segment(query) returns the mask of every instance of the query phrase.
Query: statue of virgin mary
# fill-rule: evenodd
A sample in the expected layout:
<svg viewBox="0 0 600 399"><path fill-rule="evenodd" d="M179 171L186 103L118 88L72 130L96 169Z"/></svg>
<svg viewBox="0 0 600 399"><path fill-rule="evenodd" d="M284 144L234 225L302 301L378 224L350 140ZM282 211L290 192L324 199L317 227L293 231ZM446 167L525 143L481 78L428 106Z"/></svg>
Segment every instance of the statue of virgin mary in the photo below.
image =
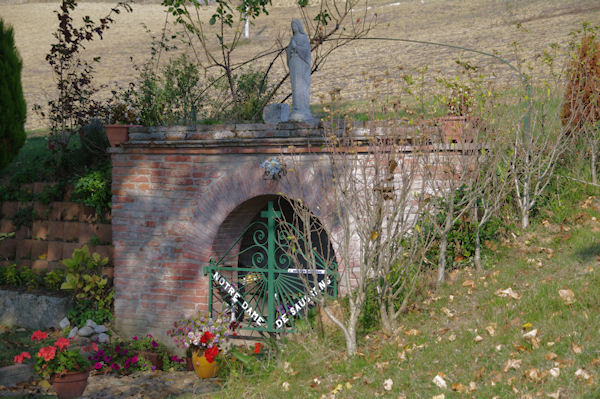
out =
<svg viewBox="0 0 600 399"><path fill-rule="evenodd" d="M294 18L291 24L293 35L286 50L287 64L289 69L292 91L292 108L289 121L308 122L315 122L309 107L310 93L311 61L311 49L308 37L304 31L301 21Z"/></svg>

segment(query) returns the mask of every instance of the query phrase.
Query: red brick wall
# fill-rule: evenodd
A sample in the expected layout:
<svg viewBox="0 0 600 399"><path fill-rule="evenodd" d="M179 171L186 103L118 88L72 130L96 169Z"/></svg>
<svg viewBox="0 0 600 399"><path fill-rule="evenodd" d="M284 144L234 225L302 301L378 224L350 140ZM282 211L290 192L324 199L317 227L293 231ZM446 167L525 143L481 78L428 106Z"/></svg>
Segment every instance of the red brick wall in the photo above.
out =
<svg viewBox="0 0 600 399"><path fill-rule="evenodd" d="M259 164L288 146L264 148L249 142L245 147L225 145L217 150L180 142L176 145L130 145L112 151L113 187L112 216L115 274L115 308L117 328L128 334L148 331L159 336L178 318L207 308L208 279L202 273L210 258L224 253L241 233L255 214L280 192L293 196L298 193L287 178L280 181L263 179L263 170ZM308 173L300 185L305 186L303 196L310 209L319 217L321 194ZM317 158L327 159L326 155L311 155L310 165ZM328 220L321 221L329 231Z"/></svg>

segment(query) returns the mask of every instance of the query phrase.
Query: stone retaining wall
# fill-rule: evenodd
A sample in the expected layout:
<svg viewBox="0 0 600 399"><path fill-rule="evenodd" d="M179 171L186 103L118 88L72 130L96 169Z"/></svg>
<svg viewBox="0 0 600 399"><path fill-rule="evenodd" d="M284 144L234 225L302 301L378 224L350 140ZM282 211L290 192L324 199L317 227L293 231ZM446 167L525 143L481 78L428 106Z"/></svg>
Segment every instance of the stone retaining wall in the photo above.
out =
<svg viewBox="0 0 600 399"><path fill-rule="evenodd" d="M60 320L65 317L68 310L72 305L72 299L68 297L51 296L17 291L13 290L0 290L0 324L10 326L18 326L33 329L38 329L43 330L51 327L58 328Z"/></svg>
<svg viewBox="0 0 600 399"><path fill-rule="evenodd" d="M113 255L112 240L112 229L110 223L98 223L96 214L94 210L81 204L63 201L46 204L36 201L23 202L5 201L0 204L0 233L16 233L13 237L0 241L0 266L15 263L19 266L29 266L37 270L52 269L56 267L61 267L60 260L70 258L74 250L88 244L91 253L95 252L112 260ZM18 211L30 207L34 210L34 220L31 227L22 226L18 228L14 226L13 218ZM25 190L30 190L34 193L40 193L49 183L34 183L21 188Z"/></svg>

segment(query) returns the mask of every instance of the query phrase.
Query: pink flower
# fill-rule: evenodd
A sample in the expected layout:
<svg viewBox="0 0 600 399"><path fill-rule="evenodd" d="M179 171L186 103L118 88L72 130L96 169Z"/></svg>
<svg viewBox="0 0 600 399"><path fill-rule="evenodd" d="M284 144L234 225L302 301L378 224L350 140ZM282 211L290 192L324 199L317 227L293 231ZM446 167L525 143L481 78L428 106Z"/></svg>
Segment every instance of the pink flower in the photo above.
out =
<svg viewBox="0 0 600 399"><path fill-rule="evenodd" d="M34 341L41 341L42 339L46 339L48 338L48 334L39 330L36 330L32 335L31 339Z"/></svg>
<svg viewBox="0 0 600 399"><path fill-rule="evenodd" d="M44 358L45 361L49 361L53 359L55 357L56 353L56 347L52 346L48 346L46 347L42 347L37 354L37 358L38 357Z"/></svg>
<svg viewBox="0 0 600 399"><path fill-rule="evenodd" d="M98 370L102 368L103 367L103 363L101 362L96 362L94 366L95 369Z"/></svg>
<svg viewBox="0 0 600 399"><path fill-rule="evenodd" d="M69 339L61 337L62 338L58 338L56 342L54 344L59 350L63 350L64 349L70 345L70 343Z"/></svg>
<svg viewBox="0 0 600 399"><path fill-rule="evenodd" d="M19 364L23 362L25 358L30 359L31 357L29 353L27 352L21 352L20 354L15 356L14 358L14 362Z"/></svg>

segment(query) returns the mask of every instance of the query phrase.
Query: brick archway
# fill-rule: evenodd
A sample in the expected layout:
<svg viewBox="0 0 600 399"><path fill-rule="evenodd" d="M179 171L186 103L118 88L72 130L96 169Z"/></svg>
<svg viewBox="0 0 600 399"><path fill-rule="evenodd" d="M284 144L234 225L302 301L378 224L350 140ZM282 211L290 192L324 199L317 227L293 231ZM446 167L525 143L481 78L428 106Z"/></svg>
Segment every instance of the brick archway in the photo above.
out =
<svg viewBox="0 0 600 399"><path fill-rule="evenodd" d="M131 133L129 143L111 150L113 165L113 243L115 247L115 306L116 326L123 334L151 333L166 339L164 333L176 319L207 308L207 293L208 281L202 269L226 244L221 238L236 233L257 207L264 205L265 200L281 194L296 198L300 186L305 204L321 221L331 236L338 234L332 220L322 216L328 213L321 200L325 194L315 180L316 173L300 176L293 183L287 179L277 180L264 179L260 163L268 158L284 154L290 145L300 148L301 160L321 174L329 171L327 155L314 150L322 145L322 132L292 125L287 130L266 125L236 125L226 131L238 138L223 137L223 126L207 127L205 132L192 129L182 132L182 128L140 131ZM240 137L241 127L249 129L253 126L257 129Z"/></svg>

